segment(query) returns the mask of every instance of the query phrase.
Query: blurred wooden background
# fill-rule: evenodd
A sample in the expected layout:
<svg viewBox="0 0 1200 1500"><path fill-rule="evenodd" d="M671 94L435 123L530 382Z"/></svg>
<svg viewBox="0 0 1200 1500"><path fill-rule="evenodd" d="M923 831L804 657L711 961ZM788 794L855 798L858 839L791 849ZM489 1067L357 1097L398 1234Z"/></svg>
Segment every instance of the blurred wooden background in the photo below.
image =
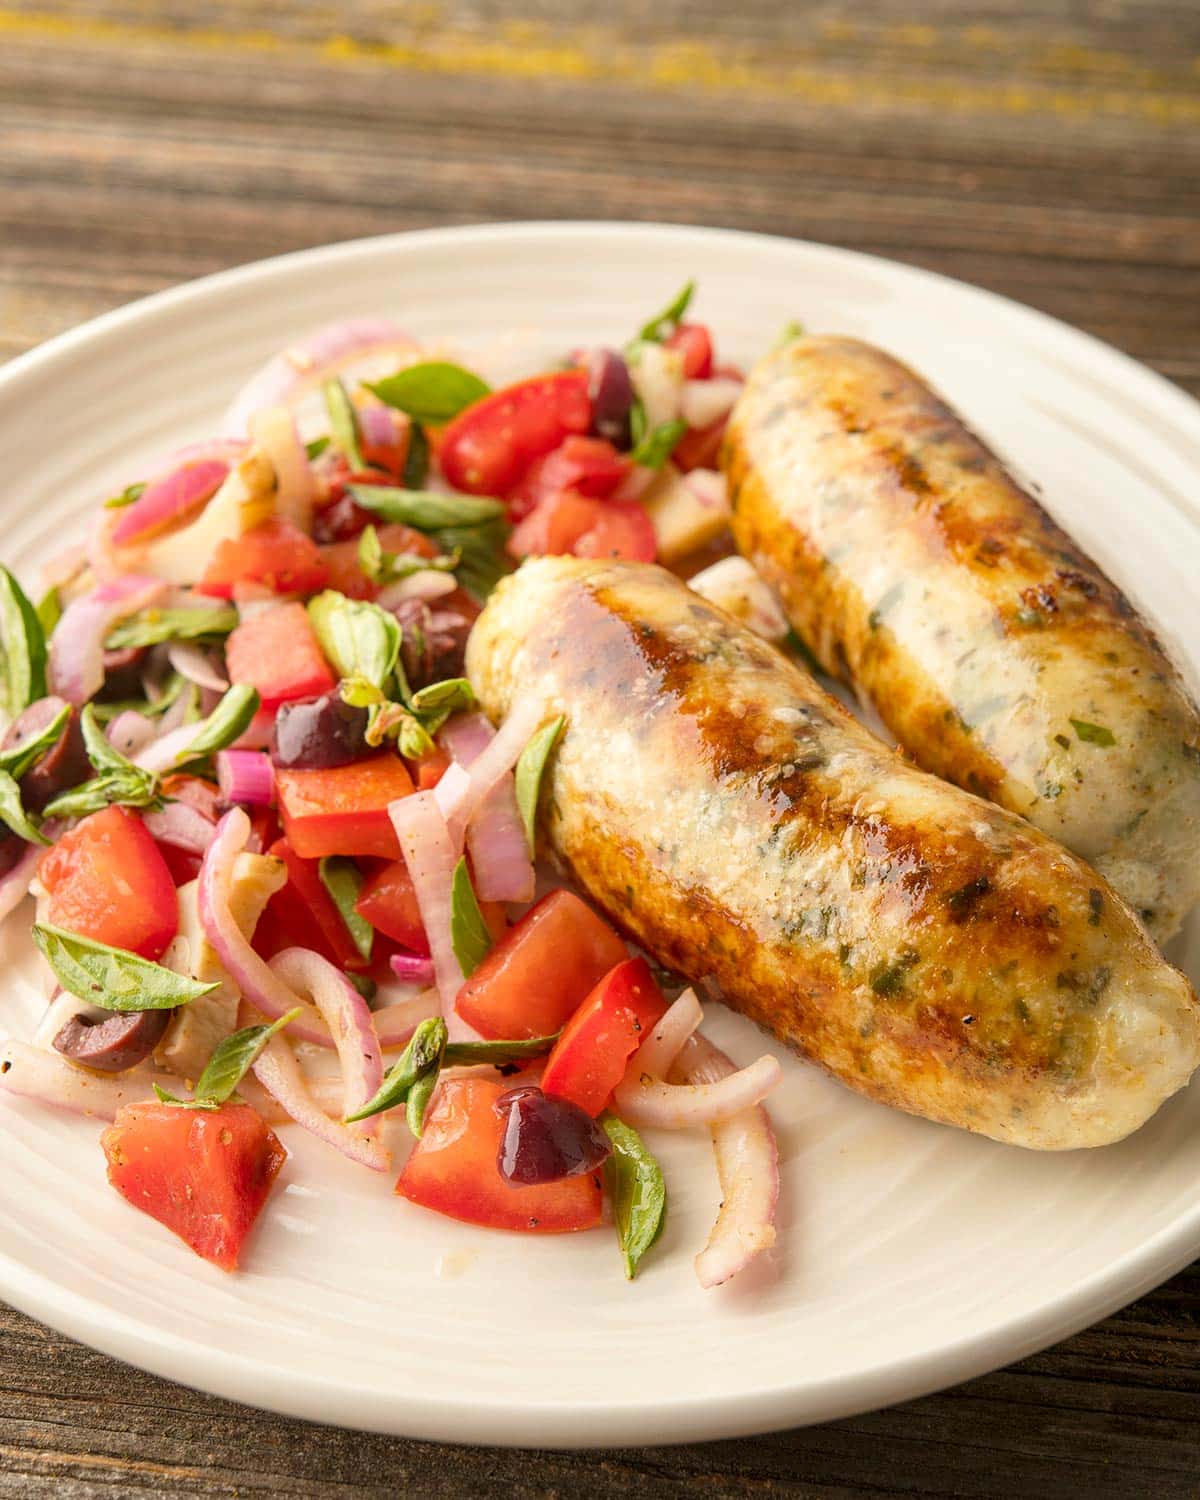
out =
<svg viewBox="0 0 1200 1500"><path fill-rule="evenodd" d="M308 244L429 224L540 217L642 218L738 226L850 245L955 275L1028 302L1106 338L1200 395L1200 3L1196 0L738 0L609 0L445 0L445 4L306 0L0 0L0 356L8 357L102 310L201 273ZM82 1497L204 1494L306 1496L728 1496L1196 1497L1200 1491L1200 1277L1195 1268L1117 1317L1020 1366L891 1411L789 1434L682 1449L557 1455L458 1450L324 1429L264 1416L143 1376L0 1308L0 1494Z"/></svg>

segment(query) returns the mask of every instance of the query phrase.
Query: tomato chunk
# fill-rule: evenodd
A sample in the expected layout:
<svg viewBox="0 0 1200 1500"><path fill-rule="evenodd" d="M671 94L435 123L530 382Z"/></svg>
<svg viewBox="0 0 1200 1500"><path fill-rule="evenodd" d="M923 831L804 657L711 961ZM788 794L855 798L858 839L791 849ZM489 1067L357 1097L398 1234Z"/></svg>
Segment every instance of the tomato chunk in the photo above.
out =
<svg viewBox="0 0 1200 1500"><path fill-rule="evenodd" d="M380 867L365 880L356 903L356 910L378 930L405 948L422 956L428 956L430 951L423 926L413 883L405 861L400 859Z"/></svg>
<svg viewBox="0 0 1200 1500"><path fill-rule="evenodd" d="M326 586L327 570L316 545L310 537L286 520L275 518L234 538L226 538L218 544L197 587L198 592L231 599L235 584L258 583L277 593L311 592Z"/></svg>
<svg viewBox="0 0 1200 1500"><path fill-rule="evenodd" d="M539 376L514 384L471 404L445 427L437 452L443 475L457 489L476 494L506 495L534 460L558 447L570 433L587 433L591 423L591 404L587 393L587 370L575 369Z"/></svg>
<svg viewBox="0 0 1200 1500"><path fill-rule="evenodd" d="M706 325L681 323L664 343L666 347L677 351L682 355L684 376L688 379L708 379L714 374L714 351L710 333Z"/></svg>
<svg viewBox="0 0 1200 1500"><path fill-rule="evenodd" d="M375 600L381 587L363 573L359 560L359 540L335 541L319 549L328 573L328 586L351 598ZM437 546L424 534L401 524L388 524L377 528L382 549L397 555L411 554L426 557L437 556Z"/></svg>
<svg viewBox="0 0 1200 1500"><path fill-rule="evenodd" d="M497 944L459 991L456 1011L483 1036L494 1039L544 1036L558 1031L601 978L627 957L625 946L612 928L573 893L560 889L541 899Z"/></svg>
<svg viewBox="0 0 1200 1500"><path fill-rule="evenodd" d="M136 813L114 805L87 816L59 839L41 860L38 877L49 893L47 916L49 923L157 962L177 931L178 913L174 881L162 853Z"/></svg>
<svg viewBox="0 0 1200 1500"><path fill-rule="evenodd" d="M354 942L345 921L321 879L318 861L300 857L285 839L277 839L267 853L284 861L288 874L287 883L270 898L267 909L271 916L260 948L256 929L254 946L268 958L285 946L299 945L314 948L341 969L362 970L368 966Z"/></svg>
<svg viewBox="0 0 1200 1500"><path fill-rule="evenodd" d="M101 1138L111 1184L130 1204L150 1215L185 1241L196 1253L224 1270L234 1270L245 1242L270 1193L274 1181L287 1155L279 1140L253 1108L244 1104L226 1104L214 1111L185 1109L167 1104L151 1101L123 1106Z"/></svg>
<svg viewBox="0 0 1200 1500"><path fill-rule="evenodd" d="M603 1110L624 1073L631 1057L666 1011L666 1005L645 958L625 959L599 982L565 1026L546 1063L542 1081L543 1092L572 1101L594 1117Z"/></svg>
<svg viewBox="0 0 1200 1500"><path fill-rule="evenodd" d="M690 429L678 442L672 454L672 461L683 473L698 468L716 468L728 420L727 414L706 427Z"/></svg>
<svg viewBox="0 0 1200 1500"><path fill-rule="evenodd" d="M533 462L508 498L509 515L514 520L521 520L551 495L568 490L592 497L610 496L633 469L629 458L604 439L572 434L556 449Z"/></svg>
<svg viewBox="0 0 1200 1500"><path fill-rule="evenodd" d="M320 696L335 687L335 679L312 630L305 607L296 601L277 605L249 617L232 631L226 645L226 662L231 681L251 684L257 689L264 705L274 707L281 703Z"/></svg>
<svg viewBox="0 0 1200 1500"><path fill-rule="evenodd" d="M441 1082L426 1118L424 1133L410 1156L396 1185L396 1192L409 1201L460 1220L489 1227L539 1233L558 1233L593 1228L601 1222L602 1193L599 1173L588 1173L537 1186L512 1186L499 1174L498 1158L505 1122L494 1107L508 1085L471 1077L457 1077Z"/></svg>
<svg viewBox="0 0 1200 1500"><path fill-rule="evenodd" d="M332 854L375 856L400 860L401 850L386 809L391 802L413 792L413 784L403 761L393 750L386 751L343 766L324 769L278 769L276 773L277 795L285 836L292 849L305 859L315 859Z"/></svg>
<svg viewBox="0 0 1200 1500"><path fill-rule="evenodd" d="M611 500L603 503L602 511L591 528L577 540L572 550L577 557L601 558L609 557L635 561L653 562L656 556L657 542L653 524L642 505L635 501L619 501Z"/></svg>

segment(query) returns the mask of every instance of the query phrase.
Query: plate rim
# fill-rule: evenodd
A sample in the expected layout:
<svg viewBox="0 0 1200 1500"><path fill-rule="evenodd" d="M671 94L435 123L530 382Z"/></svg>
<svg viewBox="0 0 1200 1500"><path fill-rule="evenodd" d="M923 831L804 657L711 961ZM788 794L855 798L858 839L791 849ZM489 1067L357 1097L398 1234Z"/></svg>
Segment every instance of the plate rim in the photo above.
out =
<svg viewBox="0 0 1200 1500"><path fill-rule="evenodd" d="M851 1371L816 1386L791 1382L705 1397L666 1398L653 1404L613 1401L518 1404L406 1394L401 1408L384 1393L323 1379L319 1370L265 1370L253 1357L209 1346L95 1305L84 1296L0 1252L0 1294L15 1307L83 1343L171 1381L288 1416L440 1442L579 1449L638 1444L662 1445L742 1436L849 1416L951 1386L1036 1352L1124 1306L1186 1265L1200 1249L1200 1209L1196 1208L1078 1284L1068 1297L1049 1297L997 1329L976 1330L952 1344L892 1359L869 1372ZM789 254L831 264L860 266L928 290L964 299L1027 328L1038 347L1064 349L1073 366L1102 364L1148 401L1170 430L1159 438L1200 443L1200 404L1166 377L1095 336L1006 296L935 271L840 246L745 230L637 220L520 220L394 232L308 247L207 274L113 308L18 355L0 369L0 397L43 376L90 345L240 287L317 266L333 270L360 256L373 257L414 246L453 248L492 241L629 239L642 235Z"/></svg>

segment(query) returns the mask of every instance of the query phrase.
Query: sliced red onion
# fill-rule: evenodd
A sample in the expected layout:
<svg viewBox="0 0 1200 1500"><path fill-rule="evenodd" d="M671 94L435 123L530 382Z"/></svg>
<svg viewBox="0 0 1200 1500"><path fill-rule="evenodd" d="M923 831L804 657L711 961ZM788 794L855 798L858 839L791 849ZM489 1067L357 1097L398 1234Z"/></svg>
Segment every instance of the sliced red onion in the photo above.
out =
<svg viewBox="0 0 1200 1500"><path fill-rule="evenodd" d="M143 1101L152 1094L154 1082L177 1096L187 1091L181 1080L165 1074L135 1070L119 1075L105 1075L71 1064L58 1054L13 1040L0 1043L0 1090L35 1099L83 1115L112 1120L123 1105Z"/></svg>
<svg viewBox="0 0 1200 1500"><path fill-rule="evenodd" d="M237 748L219 751L215 758L218 783L224 802L255 806L272 806L275 800L275 783L274 770L269 756L258 750Z"/></svg>
<svg viewBox="0 0 1200 1500"><path fill-rule="evenodd" d="M776 1141L766 1110L759 1105L713 1126L712 1135L722 1198L721 1207L705 1249L696 1257L695 1270L702 1287L709 1289L730 1280L761 1251L772 1247L776 1241L775 1217L780 1187ZM736 1073L732 1061L700 1035L691 1037L676 1064L675 1073L691 1085L708 1086Z"/></svg>
<svg viewBox="0 0 1200 1500"><path fill-rule="evenodd" d="M121 510L110 534L112 545L122 546L145 541L195 512L215 494L228 475L230 464L222 458L208 457L186 461L148 483L141 495L134 503Z"/></svg>
<svg viewBox="0 0 1200 1500"><path fill-rule="evenodd" d="M337 366L376 351L392 348L412 348L412 340L394 324L382 319L361 318L344 320L324 326L273 358L255 374L234 399L223 420L223 429L237 436L243 436L254 413L267 406L293 403L301 392Z"/></svg>
<svg viewBox="0 0 1200 1500"><path fill-rule="evenodd" d="M374 1013L374 1022L381 1046L385 1051L398 1049L406 1045L417 1025L422 1021L441 1014L439 993L435 987L429 987L410 999L383 1006Z"/></svg>
<svg viewBox="0 0 1200 1500"><path fill-rule="evenodd" d="M155 840L190 853L201 854L206 852L215 834L216 824L197 808L184 801L171 801L161 809L144 812L143 817L144 825Z"/></svg>
<svg viewBox="0 0 1200 1500"><path fill-rule="evenodd" d="M244 1001L274 1020L299 1006L303 1015L289 1025L289 1036L329 1048L334 1047L334 1040L322 1017L273 972L266 962L255 952L235 921L228 903L236 858L245 847L251 831L249 819L242 808L234 807L221 818L212 841L204 855L198 879L198 911L205 935Z"/></svg>
<svg viewBox="0 0 1200 1500"><path fill-rule="evenodd" d="M464 831L478 809L503 776L512 769L532 735L539 727L544 716L541 706L529 697L515 703L492 740L482 749L469 768L470 785L456 801L449 823L450 836L455 847L462 848ZM448 799L456 789L452 786L446 795ZM441 787L450 772L437 785Z"/></svg>
<svg viewBox="0 0 1200 1500"><path fill-rule="evenodd" d="M431 958L409 953L393 953L389 959L389 965L393 974L401 981L429 986L435 982L435 969Z"/></svg>
<svg viewBox="0 0 1200 1500"><path fill-rule="evenodd" d="M465 979L451 941L452 882L458 854L433 791L417 792L390 803L388 811L412 880L425 933L429 941L443 1016L452 1028L458 1023L454 1002Z"/></svg>
<svg viewBox="0 0 1200 1500"><path fill-rule="evenodd" d="M338 969L314 951L294 946L277 954L271 961L270 968L282 982L297 993L309 998L328 1026L338 1053L344 1084L344 1114L349 1115L359 1110L378 1092L383 1080L382 1051L371 1013L366 1001ZM377 1134L378 1121L371 1117L354 1127L360 1134L369 1135Z"/></svg>
<svg viewBox="0 0 1200 1500"><path fill-rule="evenodd" d="M470 855L476 893L484 901L526 902L532 899L536 878L522 819L517 805L513 774L506 770L480 804L466 829L466 845ZM453 757L455 764L470 768L496 736L483 714L460 714L448 721L438 738ZM435 792L446 782L443 775Z"/></svg>
<svg viewBox="0 0 1200 1500"><path fill-rule="evenodd" d="M28 845L11 868L0 877L0 923L22 902L29 893L42 850L34 845ZM49 838L48 825L43 825L43 833Z"/></svg>
<svg viewBox="0 0 1200 1500"><path fill-rule="evenodd" d="M720 472L710 469L696 468L682 476L682 481L703 507L710 509L728 510L727 488L725 478Z"/></svg>
<svg viewBox="0 0 1200 1500"><path fill-rule="evenodd" d="M471 790L471 780L469 772L461 763L454 761L444 772L433 789L434 799L444 820L450 825L463 805Z"/></svg>
<svg viewBox="0 0 1200 1500"><path fill-rule="evenodd" d="M379 449L385 449L396 446L399 440L399 428L396 413L390 408L372 401L356 408L356 414L364 446Z"/></svg>
<svg viewBox="0 0 1200 1500"><path fill-rule="evenodd" d="M689 380L684 383L680 400L680 415L690 428L699 429L710 427L730 412L742 392L743 382L729 377L715 376L704 380Z"/></svg>
<svg viewBox="0 0 1200 1500"><path fill-rule="evenodd" d="M135 764L148 771L162 773L169 771L186 752L203 728L203 720L188 724L181 724L167 731L131 757Z"/></svg>
<svg viewBox="0 0 1200 1500"><path fill-rule="evenodd" d="M276 480L276 512L307 535L312 529L312 517L316 486L304 447L300 442L292 416L284 406L273 406L256 413L250 421L251 439L271 464Z"/></svg>
<svg viewBox="0 0 1200 1500"><path fill-rule="evenodd" d="M748 1066L712 1082L696 1084L669 1084L648 1068L642 1054L659 1067L670 1048L663 1042L661 1022L631 1061L625 1075L613 1094L619 1115L635 1126L680 1129L719 1123L757 1105L783 1078L779 1060L768 1054ZM680 1035L695 999L694 995L668 1034L668 1041Z"/></svg>
<svg viewBox="0 0 1200 1500"><path fill-rule="evenodd" d="M162 580L131 574L103 584L70 604L55 628L49 645L50 673L56 693L73 704L82 705L100 689L104 680L104 641L112 626L120 619L152 604L165 592L167 585Z"/></svg>
<svg viewBox="0 0 1200 1500"><path fill-rule="evenodd" d="M346 1125L326 1114L312 1094L291 1046L284 1036L276 1035L253 1064L253 1072L260 1083L295 1122L357 1163L377 1171L387 1171L390 1166L390 1154L376 1137Z"/></svg>
<svg viewBox="0 0 1200 1500"><path fill-rule="evenodd" d="M135 710L127 710L116 715L107 728L106 737L116 750L128 758L146 746L156 735L157 727L153 721Z"/></svg>
<svg viewBox="0 0 1200 1500"><path fill-rule="evenodd" d="M229 684L227 678L217 669L212 654L193 642L176 640L167 646L167 658L172 668L182 676L202 687L219 692L227 691Z"/></svg>
<svg viewBox="0 0 1200 1500"><path fill-rule="evenodd" d="M694 991L689 987L679 995L640 1047L635 1059L638 1070L638 1077L647 1076L654 1079L665 1079L681 1050L700 1025L703 1017L702 1010Z"/></svg>
<svg viewBox="0 0 1200 1500"><path fill-rule="evenodd" d="M455 591L458 585L452 573L431 569L422 569L385 586L381 591L376 602L384 609L391 610L404 601L411 599L430 601L447 596Z"/></svg>

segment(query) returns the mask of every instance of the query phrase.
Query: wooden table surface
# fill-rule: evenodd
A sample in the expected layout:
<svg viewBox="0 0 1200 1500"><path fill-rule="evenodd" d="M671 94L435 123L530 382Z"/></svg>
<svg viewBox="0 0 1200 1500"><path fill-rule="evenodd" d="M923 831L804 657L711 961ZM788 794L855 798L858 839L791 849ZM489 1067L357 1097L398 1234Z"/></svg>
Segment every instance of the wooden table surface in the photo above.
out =
<svg viewBox="0 0 1200 1500"><path fill-rule="evenodd" d="M594 9L572 0L471 0L402 4L373 0L10 0L0 6L0 355L12 355L109 307L211 270L309 244L417 226L530 217L643 218L747 227L871 250L979 283L1083 326L1200 395L1200 4L1184 0L834 0L814 6L780 0L616 0ZM889 1411L780 1435L685 1448L561 1455L445 1448L271 1418L147 1377L0 1308L0 1494L66 1497L126 1495L467 1496L863 1495L1165 1497L1200 1496L1200 1272L1194 1267L1123 1313L1021 1365Z"/></svg>

